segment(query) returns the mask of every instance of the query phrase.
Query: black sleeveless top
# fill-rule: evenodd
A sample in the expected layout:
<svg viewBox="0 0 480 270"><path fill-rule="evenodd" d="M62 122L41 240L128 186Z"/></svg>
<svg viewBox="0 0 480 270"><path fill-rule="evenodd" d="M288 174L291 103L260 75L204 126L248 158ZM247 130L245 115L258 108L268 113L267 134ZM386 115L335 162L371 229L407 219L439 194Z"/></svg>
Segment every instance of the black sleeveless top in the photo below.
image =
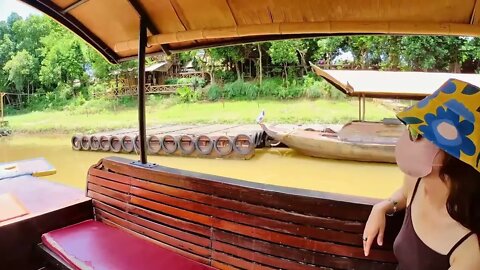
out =
<svg viewBox="0 0 480 270"><path fill-rule="evenodd" d="M411 209L414 198L421 179L418 179L414 189L410 203L407 208L403 225L395 240L393 249L396 257L399 263L397 270L448 270L450 267L450 257L455 250L469 237L474 233L472 232L468 233L457 242L450 250L447 255L440 254L429 247L421 240L415 231L412 222Z"/></svg>

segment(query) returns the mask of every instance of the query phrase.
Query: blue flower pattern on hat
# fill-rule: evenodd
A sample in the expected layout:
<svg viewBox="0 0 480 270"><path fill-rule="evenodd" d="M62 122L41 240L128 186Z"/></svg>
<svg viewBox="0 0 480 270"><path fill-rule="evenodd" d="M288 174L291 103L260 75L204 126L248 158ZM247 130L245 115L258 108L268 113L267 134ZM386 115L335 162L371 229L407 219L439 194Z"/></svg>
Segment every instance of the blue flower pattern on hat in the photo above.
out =
<svg viewBox="0 0 480 270"><path fill-rule="evenodd" d="M455 92L456 90L456 85L451 81L446 81L441 87L441 88L436 91L431 95L428 96L422 100L417 103L417 107L419 108L423 108L427 106L429 104L430 100L434 99L442 92L443 92L447 94L451 94Z"/></svg>
<svg viewBox="0 0 480 270"><path fill-rule="evenodd" d="M402 112L398 113L397 117L405 124L409 125L411 129L416 131L426 139L430 141L446 152L455 157L470 165L480 172L480 87L457 79L449 79L436 91L428 97Z"/></svg>
<svg viewBox="0 0 480 270"><path fill-rule="evenodd" d="M473 142L467 136L471 134L474 130L474 124L466 120L460 121L459 115L449 109L446 109L442 107L438 107L436 114L430 113L425 116L425 125L418 126L419 128L425 138L433 142L448 153L457 158L460 158L460 152L470 156L475 154L476 148ZM447 137L438 129L442 125L447 125L456 130L456 137Z"/></svg>
<svg viewBox="0 0 480 270"><path fill-rule="evenodd" d="M451 99L445 103L445 106L452 111L461 116L466 120L472 123L476 122L475 121L475 117L473 113L469 110L467 109L465 105L461 103L457 100L455 99Z"/></svg>

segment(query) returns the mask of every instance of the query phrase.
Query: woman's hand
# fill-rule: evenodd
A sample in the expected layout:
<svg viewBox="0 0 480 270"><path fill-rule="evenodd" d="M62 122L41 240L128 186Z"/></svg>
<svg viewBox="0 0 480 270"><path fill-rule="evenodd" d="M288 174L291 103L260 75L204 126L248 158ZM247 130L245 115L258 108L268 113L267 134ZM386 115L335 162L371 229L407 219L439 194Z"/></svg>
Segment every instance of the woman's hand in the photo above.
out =
<svg viewBox="0 0 480 270"><path fill-rule="evenodd" d="M363 237L363 244L364 252L365 256L368 256L373 242L376 237L377 239L378 246L382 246L383 244L384 233L386 224L386 214L388 207L390 203L389 201L383 201L373 206L372 210L369 217L364 230Z"/></svg>

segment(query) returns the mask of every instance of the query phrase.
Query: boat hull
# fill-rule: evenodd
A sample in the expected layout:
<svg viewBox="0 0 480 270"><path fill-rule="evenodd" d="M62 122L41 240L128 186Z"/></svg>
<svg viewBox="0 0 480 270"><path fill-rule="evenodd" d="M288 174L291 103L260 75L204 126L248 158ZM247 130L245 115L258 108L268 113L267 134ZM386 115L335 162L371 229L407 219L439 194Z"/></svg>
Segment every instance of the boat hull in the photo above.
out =
<svg viewBox="0 0 480 270"><path fill-rule="evenodd" d="M261 124L267 134L274 139L281 142L291 148L305 155L322 158L333 159L358 161L369 162L395 163L395 157L394 153L395 147L395 139L385 143L379 142L370 143L363 141L345 141L336 136L330 135L320 131L302 130L283 130L272 126L268 126Z"/></svg>

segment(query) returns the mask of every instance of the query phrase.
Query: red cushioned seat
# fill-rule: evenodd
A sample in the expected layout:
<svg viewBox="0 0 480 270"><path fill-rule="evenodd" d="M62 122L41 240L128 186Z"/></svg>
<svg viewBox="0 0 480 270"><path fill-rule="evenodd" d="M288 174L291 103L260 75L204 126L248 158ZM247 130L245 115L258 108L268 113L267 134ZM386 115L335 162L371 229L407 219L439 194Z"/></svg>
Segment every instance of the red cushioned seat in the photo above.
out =
<svg viewBox="0 0 480 270"><path fill-rule="evenodd" d="M96 221L90 220L50 232L42 235L42 240L43 244L66 261L72 267L76 269L115 270L130 269L138 269L147 270L151 269L160 270L164 269L173 270L210 270L215 268L204 265L165 249L153 243L130 234L121 230Z"/></svg>

